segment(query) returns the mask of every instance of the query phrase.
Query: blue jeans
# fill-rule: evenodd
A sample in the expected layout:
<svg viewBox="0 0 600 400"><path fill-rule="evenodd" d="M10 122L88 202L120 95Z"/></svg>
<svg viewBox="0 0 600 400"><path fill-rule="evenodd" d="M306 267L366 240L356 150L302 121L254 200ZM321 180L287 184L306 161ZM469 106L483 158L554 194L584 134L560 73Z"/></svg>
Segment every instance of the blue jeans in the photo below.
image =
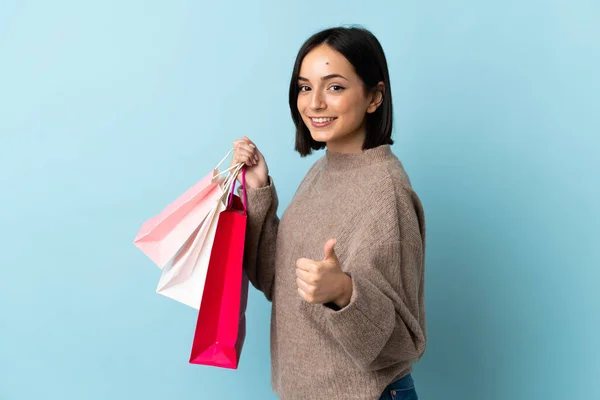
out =
<svg viewBox="0 0 600 400"><path fill-rule="evenodd" d="M402 378L388 385L382 394L379 400L419 400L414 386L414 382L410 373Z"/></svg>

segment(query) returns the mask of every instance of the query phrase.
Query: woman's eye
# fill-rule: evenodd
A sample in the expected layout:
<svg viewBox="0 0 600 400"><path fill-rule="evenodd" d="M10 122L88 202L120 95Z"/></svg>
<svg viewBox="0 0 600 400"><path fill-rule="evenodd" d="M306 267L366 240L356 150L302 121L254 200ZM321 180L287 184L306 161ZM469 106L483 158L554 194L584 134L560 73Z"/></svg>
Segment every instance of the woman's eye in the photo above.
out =
<svg viewBox="0 0 600 400"><path fill-rule="evenodd" d="M305 91L309 89L309 87L305 85L303 85L299 87L299 91L301 92Z"/></svg>
<svg viewBox="0 0 600 400"><path fill-rule="evenodd" d="M341 91L345 88L339 85L332 85L330 88L330 89L334 89L334 91Z"/></svg>

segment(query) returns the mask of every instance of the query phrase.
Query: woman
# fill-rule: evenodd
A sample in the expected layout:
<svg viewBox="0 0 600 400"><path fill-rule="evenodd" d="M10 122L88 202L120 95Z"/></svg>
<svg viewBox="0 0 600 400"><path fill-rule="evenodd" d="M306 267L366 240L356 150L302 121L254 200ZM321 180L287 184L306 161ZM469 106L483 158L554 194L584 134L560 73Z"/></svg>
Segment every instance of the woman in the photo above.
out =
<svg viewBox="0 0 600 400"><path fill-rule="evenodd" d="M281 219L277 217L278 198L264 156L248 137L234 141L235 153L232 164L245 163L248 201L248 218L244 267L250 280L272 303L271 339L272 387L281 399L418 399L411 375L413 364L421 358L425 349L424 274L425 227L422 206L400 161L391 151L392 101L386 58L378 41L369 31L358 28L333 28L315 34L304 43L297 56L290 85L289 98L291 113L297 129L295 148L303 157L325 147L327 153L311 167Z"/></svg>

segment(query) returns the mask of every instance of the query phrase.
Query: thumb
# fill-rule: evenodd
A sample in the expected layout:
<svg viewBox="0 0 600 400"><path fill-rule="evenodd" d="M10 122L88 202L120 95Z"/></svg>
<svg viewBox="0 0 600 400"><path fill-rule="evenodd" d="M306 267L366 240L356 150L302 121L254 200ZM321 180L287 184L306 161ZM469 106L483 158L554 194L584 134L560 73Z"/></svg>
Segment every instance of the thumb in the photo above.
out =
<svg viewBox="0 0 600 400"><path fill-rule="evenodd" d="M335 253L334 247L337 242L337 240L335 239L331 239L326 242L324 249L325 255L325 257L323 261L332 260L336 260L337 262L337 257Z"/></svg>

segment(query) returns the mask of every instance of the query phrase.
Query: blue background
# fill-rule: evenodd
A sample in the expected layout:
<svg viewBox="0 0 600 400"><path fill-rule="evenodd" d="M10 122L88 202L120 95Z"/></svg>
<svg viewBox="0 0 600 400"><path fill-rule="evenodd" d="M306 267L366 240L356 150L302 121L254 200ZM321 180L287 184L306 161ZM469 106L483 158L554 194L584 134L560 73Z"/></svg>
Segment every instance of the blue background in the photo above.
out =
<svg viewBox="0 0 600 400"><path fill-rule="evenodd" d="M293 150L294 132L287 101L288 83L296 52L305 39L317 30L341 24L361 24L375 33L385 49L390 68L395 111L394 152L402 159L426 210L428 232L426 298L429 339L426 354L413 373L422 400L581 399L600 398L599 200L600 196L600 5L597 1L323 2L282 2L106 1L3 1L0 6L0 399L271 399L269 351L269 304L259 292L251 291L247 315L250 324L239 370L234 371L187 364L196 317L196 311L155 293L160 271L131 243L139 227L211 169L229 149L233 140L247 134L264 153L280 194L280 216L307 170L322 152L302 160Z"/></svg>

